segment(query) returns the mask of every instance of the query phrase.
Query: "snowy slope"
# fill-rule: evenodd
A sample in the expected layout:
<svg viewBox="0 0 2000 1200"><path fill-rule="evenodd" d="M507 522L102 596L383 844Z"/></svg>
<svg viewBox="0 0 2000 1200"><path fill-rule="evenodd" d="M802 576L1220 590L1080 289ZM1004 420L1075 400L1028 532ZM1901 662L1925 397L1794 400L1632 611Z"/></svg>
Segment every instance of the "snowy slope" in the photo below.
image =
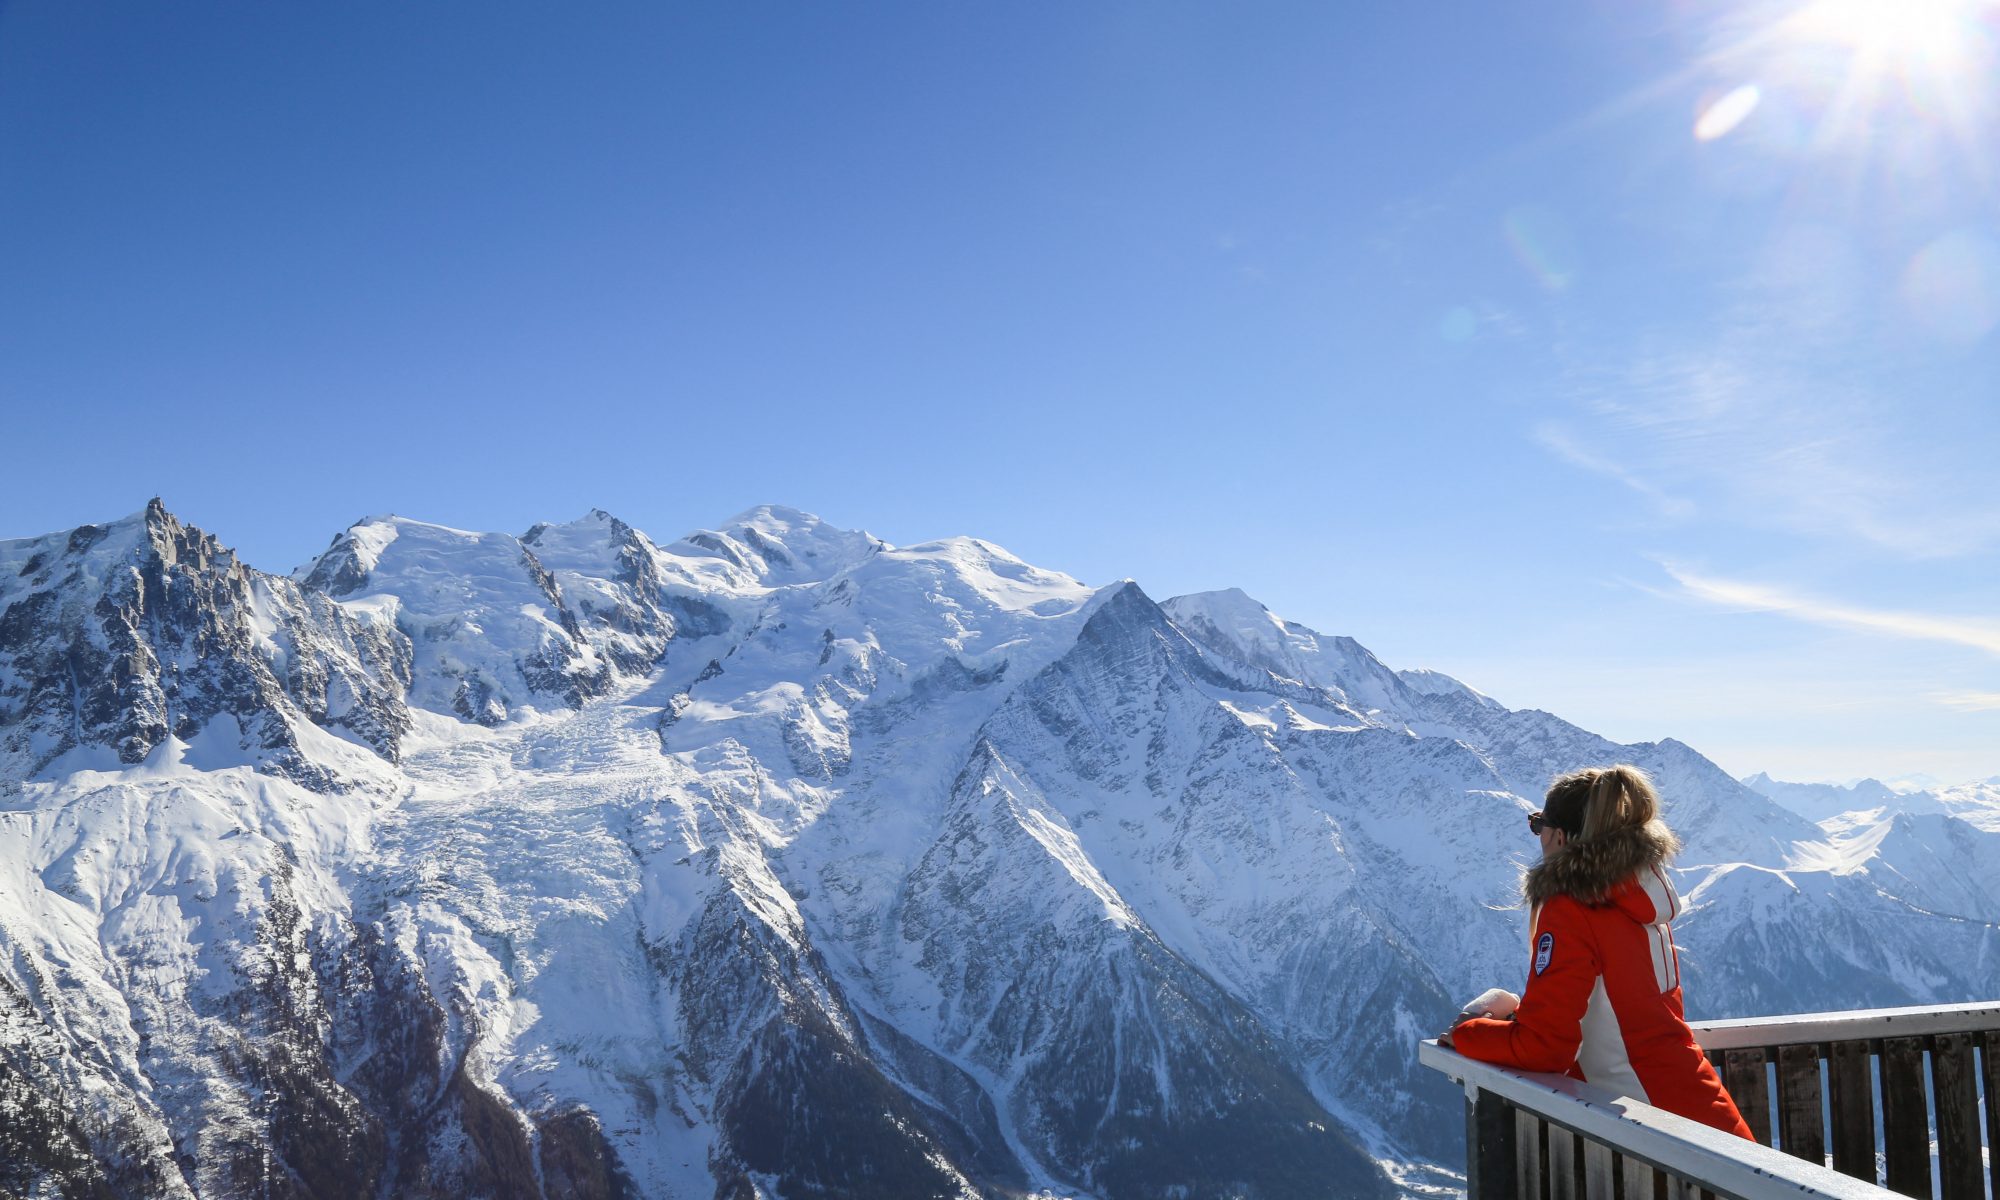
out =
<svg viewBox="0 0 2000 1200"><path fill-rule="evenodd" d="M1358 643L1283 620L1235 590L1155 602L1130 580L1093 588L969 537L899 547L773 506L663 544L602 512L513 536L371 517L288 578L257 573L156 505L124 521L0 546L0 1161L0 1185L170 1196L939 1196L1389 1193L1378 1158L1456 1161L1460 1099L1413 1064L1414 1043L1490 983L1518 986L1526 947L1516 876L1532 845L1521 818L1556 771L1627 760L1656 772L1682 835L1690 1008L1700 1016L1985 997L2000 992L2000 838L1986 792L1826 831L1744 786L1677 741L1618 746L1546 713L1514 710L1438 672L1390 669Z"/></svg>
<svg viewBox="0 0 2000 1200"><path fill-rule="evenodd" d="M2000 776L1984 780L1941 788L1934 794L1945 811L1981 829L1992 832L2000 832Z"/></svg>
<svg viewBox="0 0 2000 1200"><path fill-rule="evenodd" d="M506 534L473 533L396 517L377 517L350 526L313 564L294 573L300 583L394 626L410 641L415 657L410 704L490 726L501 723L518 710L574 706L609 689L612 664L585 633L556 578L523 540Z"/></svg>

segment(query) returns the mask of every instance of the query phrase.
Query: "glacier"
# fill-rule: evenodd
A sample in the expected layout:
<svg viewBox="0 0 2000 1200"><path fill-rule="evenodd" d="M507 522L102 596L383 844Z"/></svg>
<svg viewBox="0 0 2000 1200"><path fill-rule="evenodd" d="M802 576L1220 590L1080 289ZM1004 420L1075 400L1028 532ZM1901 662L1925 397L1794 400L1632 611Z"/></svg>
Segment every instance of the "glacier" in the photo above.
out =
<svg viewBox="0 0 2000 1200"><path fill-rule="evenodd" d="M1732 777L1680 741L1618 745L1545 712L1514 709L1436 670L1389 668L1358 642L1286 621L1237 589L1155 601L1132 579L1091 586L968 536L902 546L771 505L663 544L604 512L511 535L370 516L292 573L264 574L156 502L124 519L0 545L0 1189L23 1195L210 1197L1371 1197L1450 1190L1464 1126L1457 1093L1415 1066L1414 1045L1487 985L1519 986L1526 950L1517 874L1533 844L1522 820L1555 772L1618 760L1651 770L1687 847L1678 864L1688 1005L1696 1018L2000 996L2000 786L1863 795L1866 806Z"/></svg>

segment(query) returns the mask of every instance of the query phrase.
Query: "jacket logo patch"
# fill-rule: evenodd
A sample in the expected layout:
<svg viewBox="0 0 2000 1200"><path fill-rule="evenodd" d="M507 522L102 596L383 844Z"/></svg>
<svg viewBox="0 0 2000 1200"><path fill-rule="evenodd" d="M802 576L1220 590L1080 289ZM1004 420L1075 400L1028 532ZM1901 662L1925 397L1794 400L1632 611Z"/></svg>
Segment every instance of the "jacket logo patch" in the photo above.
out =
<svg viewBox="0 0 2000 1200"><path fill-rule="evenodd" d="M1534 972L1538 976L1546 970L1552 958L1554 940L1552 933L1546 932L1539 935L1536 945L1536 951L1534 963Z"/></svg>

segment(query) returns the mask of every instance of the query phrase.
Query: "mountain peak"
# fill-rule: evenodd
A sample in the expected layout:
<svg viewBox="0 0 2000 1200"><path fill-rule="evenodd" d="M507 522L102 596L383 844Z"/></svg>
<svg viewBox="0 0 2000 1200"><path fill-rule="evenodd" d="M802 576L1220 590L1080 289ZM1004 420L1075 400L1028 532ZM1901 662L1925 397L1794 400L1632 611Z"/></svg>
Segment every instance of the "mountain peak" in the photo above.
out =
<svg viewBox="0 0 2000 1200"><path fill-rule="evenodd" d="M114 563L171 562L190 557L204 564L211 561L234 565L234 555L209 534L176 518L156 495L140 509L109 522L85 524L32 537L0 541L0 603L10 595L36 591L55 584L66 588L79 585L87 591L103 586Z"/></svg>
<svg viewBox="0 0 2000 1200"><path fill-rule="evenodd" d="M787 506L765 504L748 509L723 522L718 531L755 545L771 543L797 556L811 558L830 552L858 552L862 557L889 545L865 531L836 526L813 513Z"/></svg>
<svg viewBox="0 0 2000 1200"><path fill-rule="evenodd" d="M780 505L761 505L741 512L715 529L694 531L673 545L676 552L695 557L720 558L765 586L780 586L821 581L890 546L867 532L835 527L813 513Z"/></svg>
<svg viewBox="0 0 2000 1200"><path fill-rule="evenodd" d="M558 533L573 537L579 535L595 538L607 535L614 541L622 541L633 532L632 527L604 509L594 507L582 516L563 523L537 522L521 535L520 541L531 546L544 542L549 535Z"/></svg>
<svg viewBox="0 0 2000 1200"><path fill-rule="evenodd" d="M1427 668L1411 668L1396 671L1397 675L1406 686L1416 692L1428 695L1457 695L1466 697L1486 707L1497 709L1504 707L1499 702L1446 673Z"/></svg>
<svg viewBox="0 0 2000 1200"><path fill-rule="evenodd" d="M721 528L726 531L749 525L757 525L770 529L820 527L828 524L816 514L789 506L773 504L760 504L742 511L722 523Z"/></svg>
<svg viewBox="0 0 2000 1200"><path fill-rule="evenodd" d="M403 731L396 647L366 634L349 615L305 601L291 585L251 569L210 533L176 518L155 496L141 509L115 521L0 545L0 609L13 633L0 636L0 674L20 702L0 719L0 774L33 774L73 750L109 750L121 764L137 764L170 739L184 744L214 728L208 750L231 762L260 762L298 779L327 785L344 771L338 751L313 760L303 747L316 737L310 726L336 728L392 759Z"/></svg>
<svg viewBox="0 0 2000 1200"><path fill-rule="evenodd" d="M1268 607L1237 586L1176 596L1163 602L1163 606L1213 614L1228 613L1275 621Z"/></svg>

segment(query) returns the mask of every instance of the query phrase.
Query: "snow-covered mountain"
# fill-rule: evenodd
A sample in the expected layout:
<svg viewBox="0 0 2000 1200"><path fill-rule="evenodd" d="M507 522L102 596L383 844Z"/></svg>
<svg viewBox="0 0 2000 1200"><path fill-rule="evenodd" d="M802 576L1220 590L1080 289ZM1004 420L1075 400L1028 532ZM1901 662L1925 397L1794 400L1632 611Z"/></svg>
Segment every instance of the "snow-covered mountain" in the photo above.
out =
<svg viewBox="0 0 2000 1200"><path fill-rule="evenodd" d="M1983 830L2000 833L2000 776L1962 784L1940 787L1933 795L1946 812Z"/></svg>
<svg viewBox="0 0 2000 1200"><path fill-rule="evenodd" d="M1800 783L1779 781L1762 772L1742 778L1745 785L1792 811L1816 823L1848 813L1886 810L1921 812L1943 811L1929 791L1900 792L1875 779L1863 779L1847 785L1827 783Z"/></svg>
<svg viewBox="0 0 2000 1200"><path fill-rule="evenodd" d="M1846 784L1785 782L1761 772L1743 778L1743 784L1836 834L1895 815L1948 814L1986 829L2000 828L2000 777L1952 786L1934 785L1930 788L1894 786L1869 778Z"/></svg>
<svg viewBox="0 0 2000 1200"><path fill-rule="evenodd" d="M2000 830L1941 811L1822 830L1673 741L1618 746L1543 712L1512 710L1445 674L1388 668L1358 643L1282 620L1237 590L1155 601L1131 580L1093 588L969 537L897 547L787 508L762 508L664 545L602 512L514 536L370 517L288 577L261 574L155 504L125 520L0 546L0 1191L143 1196L927 1196L1390 1195L1414 1161L1458 1161L1459 1096L1414 1066L1414 1046L1478 989L1520 981L1525 953L1516 869L1533 846L1522 819L1553 773L1590 763L1636 761L1656 774L1681 834L1689 1007L1702 1016L2000 995Z"/></svg>
<svg viewBox="0 0 2000 1200"><path fill-rule="evenodd" d="M1847 785L1827 783L1799 783L1776 780L1766 773L1758 772L1740 780L1748 787L1809 819L1816 821L1846 812L1881 807L1898 803L1904 796L1876 779L1863 779Z"/></svg>

